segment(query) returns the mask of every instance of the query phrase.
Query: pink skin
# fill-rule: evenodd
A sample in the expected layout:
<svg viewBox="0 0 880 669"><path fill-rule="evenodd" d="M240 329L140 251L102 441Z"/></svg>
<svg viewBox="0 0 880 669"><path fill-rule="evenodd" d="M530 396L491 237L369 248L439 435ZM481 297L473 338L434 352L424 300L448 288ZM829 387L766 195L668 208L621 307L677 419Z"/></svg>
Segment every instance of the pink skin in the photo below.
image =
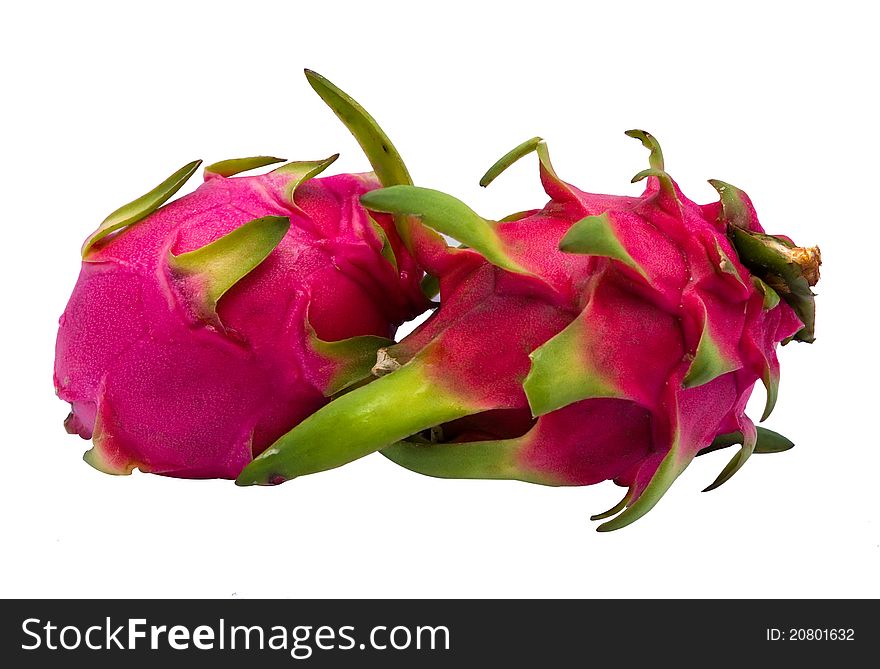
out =
<svg viewBox="0 0 880 669"><path fill-rule="evenodd" d="M497 408L442 426L446 441L456 443L518 438L518 465L530 479L565 485L587 485L610 479L632 488L633 500L644 491L672 447L685 464L720 434L749 428L744 406L767 365L778 376L775 346L803 326L784 301L769 311L762 308L763 299L726 236L717 205L697 206L675 188L681 209L652 176L642 197L631 198L589 194L542 174L545 189L552 199L544 208L518 220L496 225L510 257L544 281L495 268L471 251L419 258L430 270L441 271L441 309L394 349L404 362L428 347L437 383L471 400L474 406ZM522 384L532 364L528 355L576 319L582 319L589 333L576 352L621 390L626 399L591 398L578 401L533 420ZM608 212L618 240L647 274L647 281L616 259L560 252L557 244L578 219ZM691 389L681 387L706 326L722 355L732 363L730 371ZM750 230L762 231L749 202Z"/></svg>
<svg viewBox="0 0 880 669"><path fill-rule="evenodd" d="M545 473L552 481L568 485L589 485L621 477L627 470L640 464L651 454L652 430L651 415L646 409L632 402L614 399L592 399L574 403L549 414L540 420L540 427L525 437L525 445L520 454L521 464L524 468ZM575 439L572 434L573 426L577 426Z"/></svg>
<svg viewBox="0 0 880 669"><path fill-rule="evenodd" d="M144 220L100 242L88 256L60 324L56 347L55 386L60 398L73 404L66 428L95 443L88 461L112 473L128 473L134 469L186 478L235 477L254 456L328 401L323 392L337 364L322 358L311 347L308 322L322 340L333 341L361 335L392 336L400 323L413 317L426 306L418 285L422 273L401 245L389 217L375 215L395 250L399 271L381 256L382 243L357 198L379 185L372 175L341 175L309 181L297 188L294 207L284 193L291 175L272 173L260 176L225 178L210 174L196 191L162 208ZM201 319L199 283L175 277L168 268L168 252L178 255L202 247L251 220L268 215L291 217L291 228L271 255L221 297L216 310L223 328Z"/></svg>

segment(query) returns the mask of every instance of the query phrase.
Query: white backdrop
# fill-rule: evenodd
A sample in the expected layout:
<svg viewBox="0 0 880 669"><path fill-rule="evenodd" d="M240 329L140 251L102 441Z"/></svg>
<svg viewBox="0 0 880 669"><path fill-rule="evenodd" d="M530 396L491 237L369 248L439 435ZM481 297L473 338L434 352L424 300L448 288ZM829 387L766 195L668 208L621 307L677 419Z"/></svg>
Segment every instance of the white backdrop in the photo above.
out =
<svg viewBox="0 0 880 669"><path fill-rule="evenodd" d="M3 214L3 472L0 488L1 596L594 597L880 596L878 486L876 299L878 135L876 10L868 3L583 3L546 1L529 3L291 2L154 2L149 3L31 2L7 6L0 26ZM264 154L307 160L343 152L331 172L369 169L355 142L306 84L303 66L321 72L363 102L394 139L418 183L456 194L489 218L544 204L534 159L523 160L485 191L476 185L480 174L502 153L535 133L547 137L558 173L588 191L639 194L629 177L647 166L645 150L622 131L643 126L661 139L668 168L689 196L705 202L717 197L705 179L718 177L748 190L767 229L823 248L824 261L818 301L817 343L783 348L781 401L767 425L792 437L798 446L786 454L756 457L718 492L700 494L731 456L727 451L697 459L650 515L623 531L598 535L587 517L616 503L622 491L609 483L587 488L554 489L513 482L443 481L417 476L374 454L349 466L268 489L241 489L226 481L189 482L144 475L116 478L97 473L79 459L88 445L61 428L68 407L52 394L52 362L56 326L78 272L80 243L104 216L187 161Z"/></svg>

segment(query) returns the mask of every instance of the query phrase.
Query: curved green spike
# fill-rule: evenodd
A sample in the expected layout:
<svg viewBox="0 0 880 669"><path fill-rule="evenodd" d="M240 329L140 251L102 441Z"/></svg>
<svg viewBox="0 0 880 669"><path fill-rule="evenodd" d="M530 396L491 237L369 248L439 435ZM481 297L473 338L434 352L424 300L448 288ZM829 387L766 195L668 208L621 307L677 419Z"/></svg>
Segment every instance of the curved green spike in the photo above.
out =
<svg viewBox="0 0 880 669"><path fill-rule="evenodd" d="M548 147L545 141L539 137L534 137L517 146L499 159L486 173L480 181L480 185L484 187L489 185L500 174L518 160L534 150L538 156L542 180L547 179L559 189L564 192L567 197L573 200L578 200L577 193L564 181L558 176L551 162Z"/></svg>
<svg viewBox="0 0 880 669"><path fill-rule="evenodd" d="M388 137L375 120L363 107L347 94L321 75L306 68L305 75L312 88L331 109L351 133L361 147L372 166L375 173L383 186L409 185L413 183L408 171L399 153Z"/></svg>
<svg viewBox="0 0 880 669"><path fill-rule="evenodd" d="M770 310L776 307L779 303L781 299L778 293L759 277L751 276L752 282L755 287L763 296L763 310Z"/></svg>
<svg viewBox="0 0 880 669"><path fill-rule="evenodd" d="M243 172L278 163L284 162L286 159L269 156L255 156L252 157L229 159L217 162L205 167L204 171L206 176L210 175L214 175L222 177L229 177Z"/></svg>
<svg viewBox="0 0 880 669"><path fill-rule="evenodd" d="M391 244L383 227L370 216L370 222L377 235L382 243L381 255L397 272L398 268L397 259Z"/></svg>
<svg viewBox="0 0 880 669"><path fill-rule="evenodd" d="M381 451L388 459L405 468L424 475L440 478L505 480L517 480L545 485L561 485L560 481L551 478L544 474L524 469L519 462L519 455L526 437L520 438L459 443L420 443L413 441L401 441Z"/></svg>
<svg viewBox="0 0 880 669"><path fill-rule="evenodd" d="M604 532L620 529L636 521L652 509L690 462L690 458L682 457L680 444L676 443L663 460L645 490L621 513L598 527L597 531Z"/></svg>
<svg viewBox="0 0 880 669"><path fill-rule="evenodd" d="M624 132L628 136L640 140L643 146L650 151L649 164L651 168L661 171L665 170L663 155L659 143L654 136L648 132L643 130L634 129Z"/></svg>
<svg viewBox="0 0 880 669"><path fill-rule="evenodd" d="M420 431L483 410L468 399L445 389L436 383L429 367L422 361L415 360L396 371L340 396L312 415L279 439L245 468L236 481L237 485L271 485L300 476L335 468L388 446Z"/></svg>
<svg viewBox="0 0 880 669"><path fill-rule="evenodd" d="M413 181L399 153L391 141L375 120L363 107L347 94L321 75L306 68L305 75L311 86L336 115L354 137L364 152L381 184L386 187L401 185L412 185ZM414 234L413 227L417 223L410 219L396 216L395 224L406 248L419 260L425 256L423 245L438 252L445 252L447 246L442 236L430 230L425 230L420 243L416 245L413 241Z"/></svg>
<svg viewBox="0 0 880 669"><path fill-rule="evenodd" d="M735 359L726 357L713 337L710 328L708 315L705 311L702 333L694 357L682 382L683 388L693 388L704 384L724 374L738 369L740 365Z"/></svg>
<svg viewBox="0 0 880 669"><path fill-rule="evenodd" d="M709 179L708 182L719 194L722 207L721 217L724 222L748 230L752 229L754 221L744 199L745 193L740 189L728 183L715 179Z"/></svg>
<svg viewBox="0 0 880 669"><path fill-rule="evenodd" d="M536 150L545 141L540 137L536 136L522 143L511 150L503 156L490 167L479 181L479 186L486 187L497 177L513 164L523 157Z"/></svg>
<svg viewBox="0 0 880 669"><path fill-rule="evenodd" d="M136 223L143 219L160 207L177 192L198 168L202 161L196 160L182 167L157 186L144 195L112 212L86 240L82 248L82 256L85 257L96 243L111 233Z"/></svg>
<svg viewBox="0 0 880 669"><path fill-rule="evenodd" d="M606 511L601 513L592 515L589 520L595 521L602 520L615 515L624 509L632 498L632 491L629 489L622 499L612 507Z"/></svg>
<svg viewBox="0 0 880 669"><path fill-rule="evenodd" d="M418 187L401 185L371 191L361 196L361 202L367 209L402 216L410 215L419 217L426 226L454 238L483 255L491 263L506 270L522 274L531 274L510 256L492 224L481 217L460 200L439 191Z"/></svg>
<svg viewBox="0 0 880 669"><path fill-rule="evenodd" d="M273 173L292 175L292 179L286 186L285 193L288 200L293 203L296 190L304 183L320 174L339 158L339 154L337 153L325 159L317 161L298 161L290 162L274 170Z"/></svg>
<svg viewBox="0 0 880 669"><path fill-rule="evenodd" d="M768 454L784 452L793 448L795 444L791 440L776 432L762 427L756 426L756 444L753 454ZM712 444L697 452L698 457L737 444L742 444L744 438L742 432L733 432L717 436Z"/></svg>
<svg viewBox="0 0 880 669"><path fill-rule="evenodd" d="M673 199L677 206L681 206L672 178L665 170L663 156L658 141L651 134L641 130L629 130L624 134L640 140L644 147L650 150L649 161L650 169L642 170L632 178L631 183L636 183L652 176L658 179L662 190Z"/></svg>
<svg viewBox="0 0 880 669"><path fill-rule="evenodd" d="M768 454L784 452L793 448L796 445L790 440L784 436L774 431L756 425L756 445L754 449L754 453L761 454Z"/></svg>
<svg viewBox="0 0 880 669"><path fill-rule="evenodd" d="M651 176L656 177L661 180L669 178L668 174L664 171L652 168L648 168L639 172L631 179L631 183L637 183Z"/></svg>
<svg viewBox="0 0 880 669"><path fill-rule="evenodd" d="M351 337L343 340L329 341L320 339L308 321L306 325L308 331L311 348L321 356L334 364L335 369L326 386L321 389L325 397L331 397L365 379L371 378L371 370L376 362L379 350L394 344L393 340L382 337L369 335Z"/></svg>
<svg viewBox="0 0 880 669"><path fill-rule="evenodd" d="M674 184L669 174L664 171L653 168L649 168L641 171L632 178L631 183L636 183L652 176L658 178L662 190L675 200L679 204L677 195Z"/></svg>
<svg viewBox="0 0 880 669"><path fill-rule="evenodd" d="M592 363L590 358L591 334L587 318L582 314L556 335L530 354L531 368L523 383L524 388L533 416L539 416L586 398L625 398L626 396L611 379L605 377Z"/></svg>
<svg viewBox="0 0 880 669"><path fill-rule="evenodd" d="M175 256L169 252L168 265L175 274L197 278L204 302L198 308L206 318L216 320L216 304L224 293L261 263L281 241L291 225L288 217L266 216L248 222L204 247Z"/></svg>
<svg viewBox="0 0 880 669"><path fill-rule="evenodd" d="M766 420L771 414L776 404L778 397L780 378L778 370L775 371L768 362L764 368L761 379L766 391L766 398L765 407L760 420L762 422Z"/></svg>
<svg viewBox="0 0 880 669"><path fill-rule="evenodd" d="M563 252L593 255L606 257L614 259L629 267L648 280L648 275L642 266L633 259L617 236L611 221L609 213L606 212L598 216L588 216L574 223L560 242L559 247Z"/></svg>
<svg viewBox="0 0 880 669"><path fill-rule="evenodd" d="M702 491L707 492L718 488L731 478L745 463L754 451L757 443L757 432L755 426L747 417L743 416L742 421L742 446L737 453L728 463L712 484L711 484Z"/></svg>

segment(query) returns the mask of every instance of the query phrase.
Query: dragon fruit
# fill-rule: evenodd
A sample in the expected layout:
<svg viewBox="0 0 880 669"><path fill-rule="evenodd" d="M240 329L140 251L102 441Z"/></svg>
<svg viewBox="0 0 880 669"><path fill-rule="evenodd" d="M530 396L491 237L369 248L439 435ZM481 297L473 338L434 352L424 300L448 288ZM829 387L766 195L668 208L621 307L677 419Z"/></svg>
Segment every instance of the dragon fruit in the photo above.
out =
<svg viewBox="0 0 880 669"><path fill-rule="evenodd" d="M611 518L598 528L607 531L627 526L650 510L697 454L737 443L742 447L708 489L717 487L730 478L755 451L776 452L792 445L777 434L757 428L743 411L758 379L768 391L764 419L776 403L779 379L778 342L813 341L814 303L810 287L818 281L819 249L797 247L788 237L765 235L748 195L727 183L712 181L721 201L701 206L686 198L666 171L658 142L644 130L627 132L650 150L650 166L632 180L647 182L639 198L588 194L561 180L551 165L546 145L539 137L527 141L502 158L482 179L485 186L514 161L535 150L539 156L541 181L551 201L545 207L494 222L483 219L458 200L434 190L400 185L367 193L360 199L369 210L395 215L406 243L425 270L439 279L441 302L433 316L398 344L380 350L373 374L380 378L337 399L301 423L251 463L238 478L238 484L272 484L341 465L379 449L392 460L412 470L437 477L513 479L548 485L588 485L611 479L628 490L620 504L593 519ZM462 242L460 247L449 247L438 232Z"/></svg>
<svg viewBox="0 0 880 669"><path fill-rule="evenodd" d="M205 182L189 195L162 206L198 168L199 160L184 166L151 192L111 214L84 243L81 273L60 322L56 348L55 385L58 396L72 405L66 429L94 442L84 459L102 472L125 474L138 470L183 478L236 477L248 462L294 425L369 372L379 348L389 345L398 325L423 311L429 303L420 290L422 273L400 241L390 216L367 214L358 198L381 184L373 174L345 174L315 179L336 157L316 162L291 162L259 176L233 176L241 172L284 161L269 157L227 160L205 168Z"/></svg>

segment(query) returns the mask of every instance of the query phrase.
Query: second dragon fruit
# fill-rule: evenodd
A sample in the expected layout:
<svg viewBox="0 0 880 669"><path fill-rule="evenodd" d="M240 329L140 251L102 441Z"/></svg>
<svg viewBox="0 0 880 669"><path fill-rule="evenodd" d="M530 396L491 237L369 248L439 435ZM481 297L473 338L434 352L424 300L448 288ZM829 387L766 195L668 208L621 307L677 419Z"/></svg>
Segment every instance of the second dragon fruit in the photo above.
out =
<svg viewBox="0 0 880 669"><path fill-rule="evenodd" d="M819 249L798 247L787 237L766 235L746 194L724 182L712 181L721 201L701 206L686 198L666 171L658 142L645 131L629 131L650 150L650 167L633 178L648 184L640 198L588 194L561 180L552 168L545 143L539 137L522 144L499 161L482 180L484 186L517 159L535 150L539 154L541 179L550 201L544 208L495 222L483 219L458 200L434 190L400 185L363 195L366 208L395 215L415 258L440 281L440 309L424 324L398 344L379 352L374 383L353 391L310 417L247 467L238 480L239 484L274 483L341 465L376 450L409 469L440 477L515 479L550 485L587 485L610 479L629 489L620 504L595 518L614 517L599 528L607 531L625 526L648 512L694 457L717 441L743 445L710 488L718 487L738 470L757 447L758 431L744 410L756 382L762 381L767 391L766 418L776 402L779 374L776 346L791 339L813 341L813 301L810 286L818 280ZM462 247L448 247L437 231L461 241ZM348 425L343 435L334 427Z"/></svg>

